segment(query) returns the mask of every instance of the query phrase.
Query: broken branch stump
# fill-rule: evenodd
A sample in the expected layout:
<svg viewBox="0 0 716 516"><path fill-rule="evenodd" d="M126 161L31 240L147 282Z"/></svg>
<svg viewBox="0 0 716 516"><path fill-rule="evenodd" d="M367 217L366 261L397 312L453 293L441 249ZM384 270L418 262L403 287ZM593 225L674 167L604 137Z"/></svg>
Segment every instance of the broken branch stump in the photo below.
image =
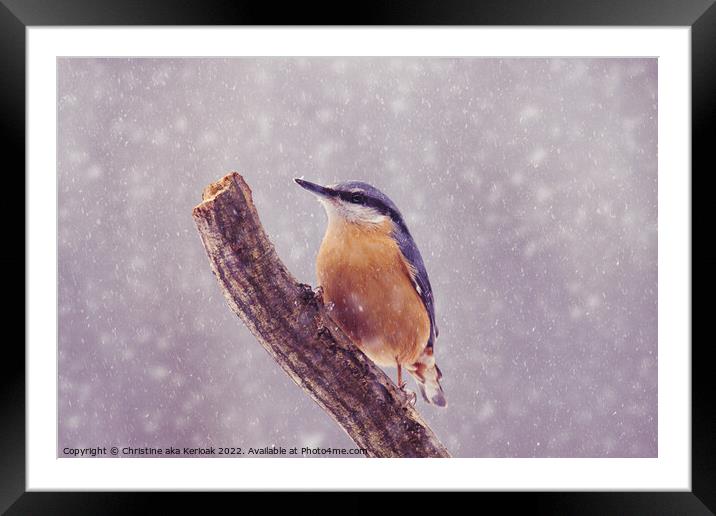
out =
<svg viewBox="0 0 716 516"><path fill-rule="evenodd" d="M231 308L242 320L265 349L292 379L305 391L347 432L351 439L371 457L449 457L448 451L409 403L404 392L398 389L385 373L359 350L331 319L329 313L309 286L297 282L281 261L262 226L252 199L251 190L240 174L233 172L205 188L202 202L193 209L193 216L214 273Z"/></svg>

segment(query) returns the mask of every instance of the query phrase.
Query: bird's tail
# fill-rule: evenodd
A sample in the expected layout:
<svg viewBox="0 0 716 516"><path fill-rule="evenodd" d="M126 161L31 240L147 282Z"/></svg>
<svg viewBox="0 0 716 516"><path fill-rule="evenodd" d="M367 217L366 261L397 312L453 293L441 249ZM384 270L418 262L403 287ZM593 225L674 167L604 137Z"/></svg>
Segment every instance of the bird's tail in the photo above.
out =
<svg viewBox="0 0 716 516"><path fill-rule="evenodd" d="M428 345L415 363L407 367L407 369L417 382L419 389L424 400L429 403L441 407L447 407L447 402L440 381L442 374L435 361L432 347Z"/></svg>

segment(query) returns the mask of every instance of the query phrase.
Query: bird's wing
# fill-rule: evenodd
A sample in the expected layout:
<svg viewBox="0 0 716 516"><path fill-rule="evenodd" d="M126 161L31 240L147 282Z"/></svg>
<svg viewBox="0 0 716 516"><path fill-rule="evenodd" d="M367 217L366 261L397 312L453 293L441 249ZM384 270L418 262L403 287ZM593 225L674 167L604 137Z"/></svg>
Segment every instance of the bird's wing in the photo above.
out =
<svg viewBox="0 0 716 516"><path fill-rule="evenodd" d="M434 298L431 286L423 260L419 250L405 224L396 225L394 236L404 257L410 266L410 275L417 292L420 296L429 315L431 326L431 332L427 347L432 348L435 340L439 333L436 323L435 318Z"/></svg>

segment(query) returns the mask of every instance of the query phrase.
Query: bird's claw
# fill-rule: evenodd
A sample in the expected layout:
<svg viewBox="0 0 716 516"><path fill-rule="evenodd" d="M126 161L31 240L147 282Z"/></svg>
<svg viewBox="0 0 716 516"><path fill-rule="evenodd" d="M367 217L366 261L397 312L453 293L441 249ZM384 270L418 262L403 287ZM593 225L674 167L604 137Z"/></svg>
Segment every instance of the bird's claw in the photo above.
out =
<svg viewBox="0 0 716 516"><path fill-rule="evenodd" d="M399 380L397 385L403 395L404 402L404 406L415 406L417 398L417 396L415 392L406 388L407 382Z"/></svg>
<svg viewBox="0 0 716 516"><path fill-rule="evenodd" d="M404 388L405 384L404 384L402 389L400 390L404 393L404 397L405 405L403 406L415 406L417 398L417 396L415 392Z"/></svg>
<svg viewBox="0 0 716 516"><path fill-rule="evenodd" d="M324 294L324 290L322 286L318 286L313 290L313 294L314 298L319 304L324 306L328 312L332 311L335 305L331 302L326 303L323 296Z"/></svg>
<svg viewBox="0 0 716 516"><path fill-rule="evenodd" d="M323 293L324 295L324 289L320 286L316 287L315 289L310 286L312 285L300 283L300 286L302 290L301 295L304 301L308 302L310 301L314 301L321 305L326 306L330 311L334 305L331 303L324 305Z"/></svg>
<svg viewBox="0 0 716 516"><path fill-rule="evenodd" d="M301 297L302 297L304 301L308 301L314 298L315 297L315 293L310 285L301 283L300 285L299 283L301 290Z"/></svg>

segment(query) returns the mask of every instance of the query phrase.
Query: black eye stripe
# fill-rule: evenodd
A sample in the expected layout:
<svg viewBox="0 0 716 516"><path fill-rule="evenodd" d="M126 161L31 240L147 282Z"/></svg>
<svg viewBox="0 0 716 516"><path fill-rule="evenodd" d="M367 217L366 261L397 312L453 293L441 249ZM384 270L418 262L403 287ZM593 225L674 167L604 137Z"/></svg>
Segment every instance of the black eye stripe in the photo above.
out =
<svg viewBox="0 0 716 516"><path fill-rule="evenodd" d="M346 202L358 204L367 204L368 198L361 192L339 191L339 197Z"/></svg>
<svg viewBox="0 0 716 516"><path fill-rule="evenodd" d="M363 192L337 191L337 196L344 201L354 204L360 204L373 209L389 217L395 221L402 223L402 218L399 213L395 211L379 199L370 196L366 196Z"/></svg>

